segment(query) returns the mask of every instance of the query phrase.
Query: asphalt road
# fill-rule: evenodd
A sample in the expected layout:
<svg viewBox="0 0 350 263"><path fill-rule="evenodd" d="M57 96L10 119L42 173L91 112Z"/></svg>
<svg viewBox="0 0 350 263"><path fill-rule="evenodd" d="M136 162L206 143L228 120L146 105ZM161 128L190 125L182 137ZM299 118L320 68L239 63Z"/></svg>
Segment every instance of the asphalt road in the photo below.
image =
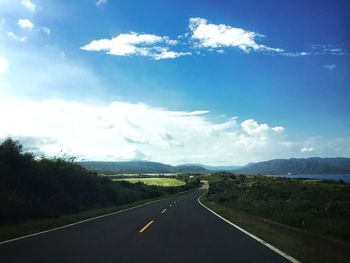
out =
<svg viewBox="0 0 350 263"><path fill-rule="evenodd" d="M54 231L7 243L0 245L0 263L22 262L45 263L54 262L65 263L72 262L76 263L81 262L86 263L90 262L103 263L143 262L162 263L174 262L178 263L187 262L236 262L240 263L249 262L265 262L272 263L289 261L247 235L238 230L222 220L200 205L197 200L204 190L200 188L194 192L166 199L117 214L112 215Z"/></svg>

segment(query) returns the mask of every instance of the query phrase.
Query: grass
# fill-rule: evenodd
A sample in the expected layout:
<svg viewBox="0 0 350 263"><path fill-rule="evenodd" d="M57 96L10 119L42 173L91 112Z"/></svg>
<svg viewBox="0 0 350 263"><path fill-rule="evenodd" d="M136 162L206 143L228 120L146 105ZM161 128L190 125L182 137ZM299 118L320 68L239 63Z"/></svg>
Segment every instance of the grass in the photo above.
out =
<svg viewBox="0 0 350 263"><path fill-rule="evenodd" d="M328 180L294 179L273 177L236 175L231 173L217 173L208 177L209 185L209 193L203 201L209 207L226 218L251 232L303 262L315 263L336 262L348 262L350 255L350 184Z"/></svg>
<svg viewBox="0 0 350 263"><path fill-rule="evenodd" d="M256 176L238 176L225 174L227 175L211 175L209 179L210 186L209 191L208 198L216 203L235 208L253 215L311 232L350 243L350 184L334 181L294 179L272 177Z"/></svg>
<svg viewBox="0 0 350 263"><path fill-rule="evenodd" d="M330 240L296 229L260 218L226 205L218 204L205 197L200 200L207 206L227 219L285 252L304 263L347 263L350 256L350 245L335 241Z"/></svg>
<svg viewBox="0 0 350 263"><path fill-rule="evenodd" d="M152 185L166 187L175 187L185 185L185 182L181 180L174 178L129 178L125 179L114 179L114 181L127 181L131 183L143 183L147 185Z"/></svg>

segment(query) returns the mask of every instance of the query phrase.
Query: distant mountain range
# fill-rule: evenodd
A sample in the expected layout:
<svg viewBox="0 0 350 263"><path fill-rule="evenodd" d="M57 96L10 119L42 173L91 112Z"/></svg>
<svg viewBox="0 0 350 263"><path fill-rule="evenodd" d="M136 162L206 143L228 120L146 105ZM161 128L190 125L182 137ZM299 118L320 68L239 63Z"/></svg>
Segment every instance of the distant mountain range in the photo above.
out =
<svg viewBox="0 0 350 263"><path fill-rule="evenodd" d="M80 164L87 169L107 174L124 174L157 173L210 173L214 171L231 171L246 174L280 175L295 174L305 175L310 174L350 174L350 158L314 158L300 159L292 158L290 159L277 159L263 162L251 163L245 166L210 166L198 164L189 164L174 166L161 163L145 161L112 162L90 161L80 162Z"/></svg>
<svg viewBox="0 0 350 263"><path fill-rule="evenodd" d="M212 166L200 164L185 164L185 166L197 166L202 167L210 171L235 171L243 168L245 165L238 166L238 165L216 166Z"/></svg>
<svg viewBox="0 0 350 263"><path fill-rule="evenodd" d="M237 172L247 174L279 175L296 174L302 175L323 174L350 174L350 158L316 158L298 159L294 158L288 159L278 159L262 162L250 164L243 168Z"/></svg>
<svg viewBox="0 0 350 263"><path fill-rule="evenodd" d="M244 167L246 166L216 166L200 165L203 167L208 170L213 171L236 171L243 168Z"/></svg>
<svg viewBox="0 0 350 263"><path fill-rule="evenodd" d="M209 171L201 166L193 165L184 165L174 166L155 162L141 161L116 162L88 161L78 163L89 170L93 170L97 172L109 174L113 173L116 174L126 174L155 173L209 173Z"/></svg>

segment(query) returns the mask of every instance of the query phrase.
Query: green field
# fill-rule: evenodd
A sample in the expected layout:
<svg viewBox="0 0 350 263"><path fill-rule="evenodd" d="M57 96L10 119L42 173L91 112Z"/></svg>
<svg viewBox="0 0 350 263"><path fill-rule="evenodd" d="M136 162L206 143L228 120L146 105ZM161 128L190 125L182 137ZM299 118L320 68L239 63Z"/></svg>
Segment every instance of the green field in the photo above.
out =
<svg viewBox="0 0 350 263"><path fill-rule="evenodd" d="M181 180L173 178L129 178L125 179L114 179L114 181L127 181L131 183L143 183L147 185L153 185L165 187L173 187L185 185L185 182Z"/></svg>

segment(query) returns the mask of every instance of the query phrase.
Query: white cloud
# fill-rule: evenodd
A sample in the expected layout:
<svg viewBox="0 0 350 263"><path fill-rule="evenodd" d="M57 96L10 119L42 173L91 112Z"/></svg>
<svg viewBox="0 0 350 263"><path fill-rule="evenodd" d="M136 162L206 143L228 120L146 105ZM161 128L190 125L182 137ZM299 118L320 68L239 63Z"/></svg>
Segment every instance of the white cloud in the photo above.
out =
<svg viewBox="0 0 350 263"><path fill-rule="evenodd" d="M36 10L36 5L29 0L22 0L21 2L21 6L22 5L27 8L30 12L35 12Z"/></svg>
<svg viewBox="0 0 350 263"><path fill-rule="evenodd" d="M276 126L278 127L273 127L272 130L278 133L281 133L285 131L285 128L280 126Z"/></svg>
<svg viewBox="0 0 350 263"><path fill-rule="evenodd" d="M14 39L21 42L25 42L27 39L27 37L26 36L20 37L16 35L16 34L12 32L8 32L7 34L9 34L7 35Z"/></svg>
<svg viewBox="0 0 350 263"><path fill-rule="evenodd" d="M91 51L104 51L108 54L118 56L134 56L132 55L150 57L156 60L174 58L181 56L190 55L190 52L179 52L171 51L167 45L174 45L177 43L175 40L171 40L166 36L160 36L149 34L140 34L133 32L125 34L121 34L111 39L106 39L94 40L85 46L81 47L82 50Z"/></svg>
<svg viewBox="0 0 350 263"><path fill-rule="evenodd" d="M7 73L10 66L10 64L7 59L1 56L0 57L0 77L3 74Z"/></svg>
<svg viewBox="0 0 350 263"><path fill-rule="evenodd" d="M166 39L165 42L169 45L173 45L174 46L178 44L178 41L176 40Z"/></svg>
<svg viewBox="0 0 350 263"><path fill-rule="evenodd" d="M155 107L141 103L130 103L118 101L108 104L94 105L82 102L53 99L47 99L39 101L0 96L0 111L9 113L0 115L0 139L9 136L16 138L25 138L26 148L33 149L37 153L53 156L62 151L70 156L75 156L81 159L98 160L121 160L144 159L174 164L185 163L227 164L241 164L277 158L303 157L307 154L316 151L313 145L317 144L317 155L322 156L350 156L348 138L336 141L322 140L318 137L311 137L301 141L289 141L283 127L279 126L274 127L266 123L260 123L253 119L238 121L238 117L228 118L220 122L214 122L215 116L208 115L208 111L178 111Z"/></svg>
<svg viewBox="0 0 350 263"><path fill-rule="evenodd" d="M41 27L42 31L48 35L52 34L51 33L51 30L47 27Z"/></svg>
<svg viewBox="0 0 350 263"><path fill-rule="evenodd" d="M338 55L338 56L347 54L346 53L343 49L330 44L326 45L318 44L311 44L310 47L312 48L307 51L289 52L284 52L280 53L281 55L289 57L301 57L311 55Z"/></svg>
<svg viewBox="0 0 350 263"><path fill-rule="evenodd" d="M304 147L300 149L300 152L305 153L307 153L314 152L314 148L312 147Z"/></svg>
<svg viewBox="0 0 350 263"><path fill-rule="evenodd" d="M31 29L35 26L34 25L29 19L19 19L17 24L19 24L17 25L24 29Z"/></svg>
<svg viewBox="0 0 350 263"><path fill-rule="evenodd" d="M262 44L256 41L266 36L255 32L232 26L223 24L216 24L210 23L204 18L197 17L189 19L189 26L190 32L178 36L178 40L173 40L166 36L160 36L149 34L140 34L133 32L119 35L111 39L104 39L94 40L80 49L90 51L104 51L108 54L118 56L141 56L150 57L156 60L167 59L173 59L182 56L192 55L192 53L185 49L190 44L195 49L194 53L205 55L200 50L214 51L221 54L225 54L225 48L237 48L246 53L253 51L280 55L288 57L301 57L311 55L327 54L338 55L344 55L345 51L341 48L333 45L309 45L308 51L287 51L281 48L275 48ZM181 44L182 50L177 52L169 47ZM101 0L96 3L101 5L105 2ZM192 40L188 43L189 38Z"/></svg>
<svg viewBox="0 0 350 263"><path fill-rule="evenodd" d="M171 59L176 58L182 56L191 55L191 52L180 52L170 51L166 49L157 54L154 54L153 56L155 60L167 59Z"/></svg>
<svg viewBox="0 0 350 263"><path fill-rule="evenodd" d="M344 55L346 54L345 50L339 45L329 44L311 44L310 46L313 51L313 54L320 55L335 55L339 56Z"/></svg>
<svg viewBox="0 0 350 263"><path fill-rule="evenodd" d="M242 129L249 135L261 135L266 134L266 133L271 131L277 133L283 133L285 129L283 129L285 128L280 126L271 128L268 124L258 124L255 120L251 119L250 119L243 121L241 124Z"/></svg>
<svg viewBox="0 0 350 263"><path fill-rule="evenodd" d="M180 111L172 112L172 115L175 116L190 116L203 115L209 113L209 111L207 110L201 110L199 111L184 112Z"/></svg>
<svg viewBox="0 0 350 263"><path fill-rule="evenodd" d="M6 25L6 21L3 17L0 21L0 28L1 30L3 26Z"/></svg>
<svg viewBox="0 0 350 263"><path fill-rule="evenodd" d="M336 65L334 64L331 64L327 65L323 65L323 67L331 71L332 70L336 68Z"/></svg>
<svg viewBox="0 0 350 263"><path fill-rule="evenodd" d="M285 52L281 53L281 55L289 57L299 57L304 56L311 55L311 53L302 51L303 52Z"/></svg>
<svg viewBox="0 0 350 263"><path fill-rule="evenodd" d="M312 55L346 55L345 50L335 45L329 44L310 44L308 50L308 51L285 52L281 52L280 55L281 55L289 57L300 57Z"/></svg>
<svg viewBox="0 0 350 263"><path fill-rule="evenodd" d="M108 1L106 0L98 0L96 3L97 6L100 6L108 4Z"/></svg>
<svg viewBox="0 0 350 263"><path fill-rule="evenodd" d="M196 17L198 18L190 18L189 27L192 32L192 36L191 37L194 41L195 47L202 48L219 48L220 51L224 47L235 47L240 49L245 52L256 51L284 52L279 48L272 48L265 45L259 44L255 41L257 37L263 37L263 35L253 32L223 24L211 24L205 19Z"/></svg>

